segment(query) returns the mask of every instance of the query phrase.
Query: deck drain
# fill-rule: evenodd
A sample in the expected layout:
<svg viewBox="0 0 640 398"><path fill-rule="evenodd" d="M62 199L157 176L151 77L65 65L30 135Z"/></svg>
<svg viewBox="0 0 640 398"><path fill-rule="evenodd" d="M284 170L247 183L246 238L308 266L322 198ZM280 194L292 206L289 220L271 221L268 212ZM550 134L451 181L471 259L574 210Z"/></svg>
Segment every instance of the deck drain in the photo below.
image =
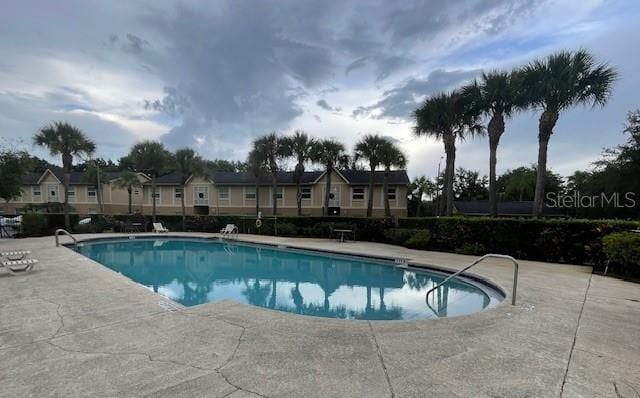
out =
<svg viewBox="0 0 640 398"><path fill-rule="evenodd" d="M159 300L158 305L164 309L169 312L174 312L180 309L180 307L173 303L168 302L164 301L160 301Z"/></svg>

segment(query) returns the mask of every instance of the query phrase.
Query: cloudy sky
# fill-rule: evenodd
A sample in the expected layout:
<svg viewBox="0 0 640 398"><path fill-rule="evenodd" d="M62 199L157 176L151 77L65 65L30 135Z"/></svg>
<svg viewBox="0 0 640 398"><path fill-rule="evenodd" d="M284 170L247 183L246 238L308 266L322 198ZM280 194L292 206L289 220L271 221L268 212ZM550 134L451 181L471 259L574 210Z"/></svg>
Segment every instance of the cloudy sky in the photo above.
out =
<svg viewBox="0 0 640 398"><path fill-rule="evenodd" d="M119 159L136 140L157 139L173 149L189 145L208 158L244 159L252 138L274 130L285 134L299 128L315 136L340 138L349 148L365 133L377 133L397 139L408 155L410 176L435 174L442 153L442 144L412 136L410 113L425 96L460 85L484 70L515 67L559 49L585 48L618 69L620 76L609 104L604 109L578 108L562 115L550 144L549 166L563 175L587 166L600 155L602 148L623 142L622 126L626 112L640 107L640 2L633 0L599 0L535 1L531 0L407 1L192 1L22 1L4 0L0 19L0 137L13 145L20 145L44 157L47 153L30 145L31 136L44 124L63 119L83 129L98 145L97 156ZM525 112L510 120L499 151L499 171L536 162L538 112ZM459 144L458 165L487 172L488 166L487 139L475 139Z"/></svg>

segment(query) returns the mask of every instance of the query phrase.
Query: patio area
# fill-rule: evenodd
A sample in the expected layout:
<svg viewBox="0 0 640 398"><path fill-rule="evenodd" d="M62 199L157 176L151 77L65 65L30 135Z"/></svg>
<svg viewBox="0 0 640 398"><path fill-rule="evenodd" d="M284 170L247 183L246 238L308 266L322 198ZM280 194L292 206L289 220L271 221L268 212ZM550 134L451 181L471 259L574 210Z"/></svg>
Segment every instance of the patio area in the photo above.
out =
<svg viewBox="0 0 640 398"><path fill-rule="evenodd" d="M41 261L29 275L14 277L0 270L0 396L32 396L277 397L440 397L640 397L640 285L592 274L589 267L521 261L516 307L510 305L510 296L496 307L468 316L418 321L350 321L309 317L255 307L226 300L185 309L66 247L55 248L53 237L0 241L0 250L28 250ZM414 263L460 269L476 257L412 250L395 246L364 242L337 243L329 240L241 235L240 240L370 255L405 257ZM472 269L475 274L490 279L511 293L513 267L508 261L489 260ZM77 235L81 238L119 236L115 234ZM171 234L213 238L216 234Z"/></svg>

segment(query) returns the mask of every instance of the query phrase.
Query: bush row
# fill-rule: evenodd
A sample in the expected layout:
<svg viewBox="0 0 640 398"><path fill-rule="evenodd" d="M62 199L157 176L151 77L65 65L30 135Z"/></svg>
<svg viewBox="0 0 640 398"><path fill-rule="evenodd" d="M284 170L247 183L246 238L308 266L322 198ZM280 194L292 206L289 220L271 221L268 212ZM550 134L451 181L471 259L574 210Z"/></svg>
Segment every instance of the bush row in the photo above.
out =
<svg viewBox="0 0 640 398"><path fill-rule="evenodd" d="M616 258L610 266L619 274L625 274L627 270L620 264L629 262L632 255L619 255L615 253L626 245L610 243L610 250L605 252L603 238L612 233L623 232L639 228L639 222L603 220L521 219L444 217L391 219L378 218L320 217L264 217L260 228L256 228L256 216L187 216L184 230L194 232L218 232L227 224L236 224L242 233L285 236L298 236L327 238L333 236L332 229L350 229L354 231L357 240L390 243L417 249L451 252L474 255L493 253L507 254L521 259L565 263L593 265L596 270L604 270L608 258ZM39 214L24 218L23 236L44 235L64 226L63 215ZM92 224L84 226L77 225L78 215L71 215L74 232L101 232L105 227L118 232L129 216L92 216ZM156 218L172 231L182 231L182 217L161 215ZM146 225L147 230L151 230L151 216L138 216L133 222L140 222ZM640 270L632 270L634 274L640 274Z"/></svg>

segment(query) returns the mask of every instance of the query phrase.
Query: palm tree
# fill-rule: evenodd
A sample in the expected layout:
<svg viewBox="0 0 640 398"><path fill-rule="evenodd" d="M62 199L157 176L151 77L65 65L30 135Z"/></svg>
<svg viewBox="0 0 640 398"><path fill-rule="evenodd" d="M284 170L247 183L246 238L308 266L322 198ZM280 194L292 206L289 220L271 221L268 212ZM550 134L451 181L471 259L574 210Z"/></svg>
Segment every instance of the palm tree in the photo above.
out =
<svg viewBox="0 0 640 398"><path fill-rule="evenodd" d="M94 160L89 162L85 171L85 176L88 182L96 186L96 195L99 209L101 214L104 214L104 210L102 190L102 181L104 181L105 175L103 171L100 167L98 160Z"/></svg>
<svg viewBox="0 0 640 398"><path fill-rule="evenodd" d="M402 151L392 142L388 140L385 140L378 153L380 162L384 168L383 191L385 214L386 218L391 216L391 214L388 193L388 189L389 175L392 167L402 168L406 167L406 157Z"/></svg>
<svg viewBox="0 0 640 398"><path fill-rule="evenodd" d="M475 81L462 89L462 93L479 113L486 115L489 119L487 130L489 138L490 154L489 193L489 212L492 217L497 216L497 178L496 174L497 150L500 139L505 130L505 117L509 118L520 106L520 73L517 71L511 72L493 71L488 73L483 73L479 81Z"/></svg>
<svg viewBox="0 0 640 398"><path fill-rule="evenodd" d="M248 170L254 178L255 182L255 188L256 212L256 216L258 216L260 209L260 177L264 174L265 170L265 160L264 155L261 151L253 150L249 153L246 165Z"/></svg>
<svg viewBox="0 0 640 398"><path fill-rule="evenodd" d="M575 52L563 51L553 54L542 60L536 60L523 68L523 83L526 91L525 98L530 107L543 110L539 120L539 145L535 193L534 197L533 214L538 218L542 213L544 194L544 188L546 172L548 143L561 112L580 104L587 104L604 106L610 97L613 84L617 77L617 72L605 63L598 64L590 53L582 49Z"/></svg>
<svg viewBox="0 0 640 398"><path fill-rule="evenodd" d="M138 178L136 174L130 171L126 171L115 181L114 186L121 189L126 189L128 193L128 213L132 215L132 193L134 188L138 187L142 187L142 185Z"/></svg>
<svg viewBox="0 0 640 398"><path fill-rule="evenodd" d="M478 115L468 104L465 97L461 96L459 92L455 91L451 93L443 93L427 98L421 107L414 111L413 116L417 122L414 128L414 134L418 136L429 136L442 140L445 148L446 162L444 177L444 184L445 205L442 213L448 216L453 214L453 186L455 170L455 148L456 139L464 139L467 135L482 131L477 123Z"/></svg>
<svg viewBox="0 0 640 398"><path fill-rule="evenodd" d="M201 157L197 155L193 149L187 148L177 149L175 153L176 165L177 171L182 174L181 185L182 194L181 195L182 223L182 229L185 229L186 220L185 199L185 183L188 177L194 175L201 175L204 171L203 161Z"/></svg>
<svg viewBox="0 0 640 398"><path fill-rule="evenodd" d="M419 177L415 177L411 185L414 193L418 199L418 205L416 211L416 217L421 217L422 198L424 194L426 194L431 197L437 189L436 184L428 179L424 175Z"/></svg>
<svg viewBox="0 0 640 398"><path fill-rule="evenodd" d="M367 217L371 217L373 209L373 199L375 176L375 170L380 164L380 152L382 147L388 142L377 134L373 135L369 134L363 137L356 145L354 149L354 160L365 159L369 164L369 168L370 172L368 194L367 213Z"/></svg>
<svg viewBox="0 0 640 398"><path fill-rule="evenodd" d="M69 202L68 196L70 181L70 177L73 161L73 157L79 155L91 155L95 150L95 144L79 129L65 122L55 122L42 128L33 138L34 144L40 146L48 148L51 156L61 155L64 174L64 179L63 183L65 191L64 200L64 216L66 229L70 229Z"/></svg>
<svg viewBox="0 0 640 398"><path fill-rule="evenodd" d="M338 164L347 160L348 156L345 152L345 148L343 144L331 139L326 139L317 142L314 146L312 153L312 159L316 162L322 164L325 168L326 178L325 195L323 209L323 215L329 215L329 208L331 185L331 178L332 172Z"/></svg>
<svg viewBox="0 0 640 398"><path fill-rule="evenodd" d="M137 170L147 173L151 177L152 185L152 208L153 222L156 222L156 178L167 168L167 164L171 162L172 158L171 154L167 151L162 143L154 141L147 140L138 143L134 145L127 156Z"/></svg>
<svg viewBox="0 0 640 398"><path fill-rule="evenodd" d="M302 201L301 182L305 169L305 164L311 160L312 151L316 141L301 130L297 130L292 137L286 137L282 139L283 150L287 156L292 156L296 158L297 162L293 175L293 178L296 185L297 212L298 216L302 216Z"/></svg>
<svg viewBox="0 0 640 398"><path fill-rule="evenodd" d="M287 156L287 152L285 142L274 132L259 138L254 141L253 146L254 150L261 153L265 161L271 175L272 181L272 202L273 215L277 215L277 175L279 170L278 161Z"/></svg>

